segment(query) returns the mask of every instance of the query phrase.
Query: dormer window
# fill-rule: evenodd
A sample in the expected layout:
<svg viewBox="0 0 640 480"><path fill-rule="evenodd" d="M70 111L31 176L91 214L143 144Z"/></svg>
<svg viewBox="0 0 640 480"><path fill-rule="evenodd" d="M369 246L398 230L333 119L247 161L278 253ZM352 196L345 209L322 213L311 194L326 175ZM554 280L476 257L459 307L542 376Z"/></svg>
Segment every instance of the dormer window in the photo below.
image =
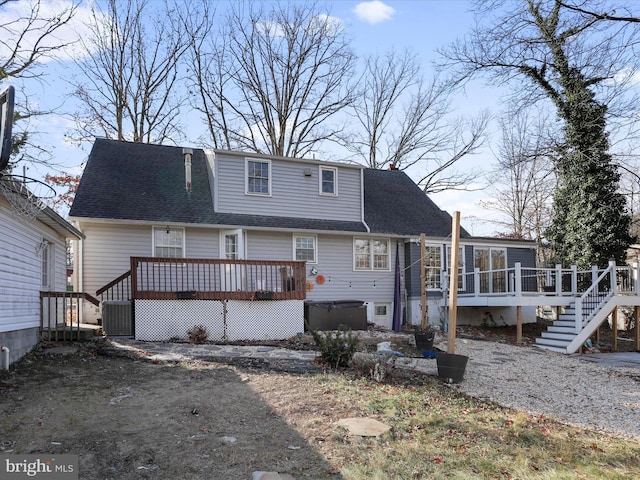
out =
<svg viewBox="0 0 640 480"><path fill-rule="evenodd" d="M251 195L256 195L271 196L271 162L268 160L252 160L246 159L246 194Z"/></svg>
<svg viewBox="0 0 640 480"><path fill-rule="evenodd" d="M320 178L320 195L331 196L337 196L338 192L337 187L337 168L333 167L329 167L321 166L319 178Z"/></svg>

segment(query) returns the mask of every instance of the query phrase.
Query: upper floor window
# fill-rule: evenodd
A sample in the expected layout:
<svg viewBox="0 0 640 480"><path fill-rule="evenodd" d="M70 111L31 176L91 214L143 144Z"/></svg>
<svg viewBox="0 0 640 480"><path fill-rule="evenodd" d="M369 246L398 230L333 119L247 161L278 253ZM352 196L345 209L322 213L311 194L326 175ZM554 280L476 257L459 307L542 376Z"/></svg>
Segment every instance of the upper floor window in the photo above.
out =
<svg viewBox="0 0 640 480"><path fill-rule="evenodd" d="M322 195L337 196L338 192L337 187L337 168L333 167L328 167L320 166L320 194Z"/></svg>
<svg viewBox="0 0 640 480"><path fill-rule="evenodd" d="M317 237L314 235L294 235L294 259L297 261L305 261L308 263L317 263Z"/></svg>
<svg viewBox="0 0 640 480"><path fill-rule="evenodd" d="M166 258L184 258L184 229L180 228L159 228L154 228L154 234L153 238L154 242L153 248L154 252L154 256Z"/></svg>
<svg viewBox="0 0 640 480"><path fill-rule="evenodd" d="M389 270L390 261L389 256L390 249L388 239L362 239L356 238L354 241L354 270Z"/></svg>
<svg viewBox="0 0 640 480"><path fill-rule="evenodd" d="M267 196L271 195L271 162L268 160L252 160L246 159L246 193L254 195L263 195Z"/></svg>

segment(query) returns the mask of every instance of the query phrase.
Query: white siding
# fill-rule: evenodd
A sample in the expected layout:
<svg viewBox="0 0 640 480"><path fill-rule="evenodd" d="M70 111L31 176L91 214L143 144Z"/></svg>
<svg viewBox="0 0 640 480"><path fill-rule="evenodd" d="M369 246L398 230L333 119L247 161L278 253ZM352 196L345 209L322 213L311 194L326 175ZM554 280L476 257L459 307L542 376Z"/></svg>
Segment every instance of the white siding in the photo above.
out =
<svg viewBox="0 0 640 480"><path fill-rule="evenodd" d="M218 212L321 219L351 221L361 221L361 170L352 168L338 168L338 197L319 195L319 171L318 164L292 160L271 160L272 172L272 187L271 196L245 195L245 157L218 155L216 159L217 171L217 208ZM305 170L311 170L311 176L305 176Z"/></svg>
<svg viewBox="0 0 640 480"><path fill-rule="evenodd" d="M130 269L130 256L137 256L147 257L153 256L152 245L152 225L139 225L100 223L81 222L80 227L87 239L83 240L82 252L83 260L83 283L79 289L93 295L100 288ZM185 228L185 256L189 258L219 258L219 235L217 229ZM158 223L157 227L163 226Z"/></svg>
<svg viewBox="0 0 640 480"><path fill-rule="evenodd" d="M40 312L41 270L42 266L39 247L44 239L51 243L51 250L53 271L52 286L57 291L64 291L66 287L66 253L65 240L48 227L36 221L32 223L21 221L11 216L3 197L0 198L0 332L4 332L39 327L40 323Z"/></svg>
<svg viewBox="0 0 640 480"><path fill-rule="evenodd" d="M391 255L390 260L390 271L353 271L353 236L346 236L317 234L318 263L314 265L307 265L307 279L313 283L314 289L307 293L307 299L312 300L362 300L366 302L393 302L395 253L395 241L390 242ZM248 243L248 258L266 260L293 260L293 234L285 233L249 231L247 235ZM317 285L316 277L309 274L313 266L325 277L325 284ZM400 265L405 264L401 255ZM404 249L399 249L402 256Z"/></svg>
<svg viewBox="0 0 640 480"><path fill-rule="evenodd" d="M318 264L314 266L325 278L325 284L317 285L314 277L309 275L310 266L307 270L308 279L314 284L313 290L306 295L309 300L362 300L366 302L393 302L395 243L391 240L390 245L391 254L389 271L353 271L353 236L343 236L318 235Z"/></svg>
<svg viewBox="0 0 640 480"><path fill-rule="evenodd" d="M368 303L378 302L389 303L393 301L395 241L390 241L390 269L386 271L353 271L353 237L349 235L330 235L317 233L318 264L307 266L307 279L313 283L314 289L307 294L308 300L361 300ZM85 222L80 225L87 238L83 241L84 283L81 289L91 294L126 271L130 269L130 256L151 256L152 226L124 225ZM247 244L247 258L253 260L293 260L293 237L292 233L249 230L245 232ZM186 242L185 253L188 258L219 258L219 229L185 228ZM323 285L317 285L316 278L309 273L313 266L327 279Z"/></svg>

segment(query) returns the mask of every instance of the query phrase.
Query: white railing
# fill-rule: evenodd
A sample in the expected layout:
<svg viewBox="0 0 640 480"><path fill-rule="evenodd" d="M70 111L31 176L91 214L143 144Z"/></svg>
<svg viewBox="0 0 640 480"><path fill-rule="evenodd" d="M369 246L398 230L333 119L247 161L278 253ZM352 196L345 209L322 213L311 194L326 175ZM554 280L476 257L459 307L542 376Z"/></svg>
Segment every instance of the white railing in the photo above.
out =
<svg viewBox="0 0 640 480"><path fill-rule="evenodd" d="M617 294L617 268L614 262L610 262L608 267L598 276L592 284L581 296L576 299L575 310L576 308L575 321L575 333L579 333L592 316L612 297Z"/></svg>
<svg viewBox="0 0 640 480"><path fill-rule="evenodd" d="M510 268L481 271L478 267L472 272L462 273L458 295L464 297L550 295L579 297L596 283L601 282L601 277L615 267L615 276L611 276L611 281L617 284L615 290L620 294L640 294L638 286L639 271L638 264L631 266L616 266L612 263L605 269L599 269L595 266L588 270L578 270L575 265L568 268L562 268L560 264L552 268L538 268L522 267L520 263L516 263L514 267ZM443 271L443 280L447 276Z"/></svg>

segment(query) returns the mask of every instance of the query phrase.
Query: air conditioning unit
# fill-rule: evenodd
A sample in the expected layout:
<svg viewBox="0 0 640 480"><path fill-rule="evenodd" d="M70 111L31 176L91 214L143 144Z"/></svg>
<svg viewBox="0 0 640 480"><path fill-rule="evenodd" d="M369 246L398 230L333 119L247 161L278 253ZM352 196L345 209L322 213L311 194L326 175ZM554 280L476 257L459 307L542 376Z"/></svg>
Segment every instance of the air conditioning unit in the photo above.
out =
<svg viewBox="0 0 640 480"><path fill-rule="evenodd" d="M133 336L132 311L131 301L102 301L102 327L105 333L110 336Z"/></svg>

